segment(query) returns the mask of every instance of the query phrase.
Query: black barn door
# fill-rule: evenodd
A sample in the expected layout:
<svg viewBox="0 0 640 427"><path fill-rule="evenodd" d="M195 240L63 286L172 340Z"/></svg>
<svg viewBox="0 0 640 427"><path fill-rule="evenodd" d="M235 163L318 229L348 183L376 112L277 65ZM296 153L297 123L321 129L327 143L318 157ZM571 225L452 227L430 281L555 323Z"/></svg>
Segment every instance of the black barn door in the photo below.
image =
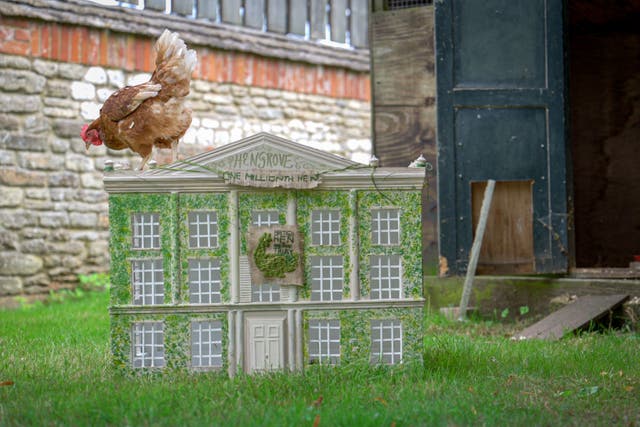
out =
<svg viewBox="0 0 640 427"><path fill-rule="evenodd" d="M531 245L531 271L539 273L565 272L568 264L567 221L567 157L565 140L563 33L563 0L435 0L436 69L437 83L437 125L440 239L441 273L461 274L465 272L473 239L476 206L472 206L472 199L478 199L478 185L489 179L495 179L505 195L512 191L526 191L525 195L505 196L491 215L498 215L498 224L512 224L513 233L528 234L517 238ZM518 242L500 242L512 239L507 231L503 237L494 238L499 233L494 229L492 245L520 249ZM529 228L517 224L521 219L515 212L528 210Z"/></svg>

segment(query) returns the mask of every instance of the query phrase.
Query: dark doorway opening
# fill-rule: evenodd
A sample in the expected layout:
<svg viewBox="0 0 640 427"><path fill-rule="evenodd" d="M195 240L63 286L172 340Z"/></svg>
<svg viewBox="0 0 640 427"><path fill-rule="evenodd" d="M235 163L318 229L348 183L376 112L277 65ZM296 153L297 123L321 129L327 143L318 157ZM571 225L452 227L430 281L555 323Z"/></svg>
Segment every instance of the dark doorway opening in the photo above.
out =
<svg viewBox="0 0 640 427"><path fill-rule="evenodd" d="M568 0L567 50L569 63L568 87L569 117L569 135L572 150L575 235L575 266L579 268L628 267L634 255L640 255L640 24L640 1L590 0Z"/></svg>

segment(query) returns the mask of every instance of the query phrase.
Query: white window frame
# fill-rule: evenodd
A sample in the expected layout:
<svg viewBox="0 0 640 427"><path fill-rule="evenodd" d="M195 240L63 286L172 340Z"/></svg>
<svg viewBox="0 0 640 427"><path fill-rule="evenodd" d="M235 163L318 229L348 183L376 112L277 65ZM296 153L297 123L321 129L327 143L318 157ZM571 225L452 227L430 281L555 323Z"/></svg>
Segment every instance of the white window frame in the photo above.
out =
<svg viewBox="0 0 640 427"><path fill-rule="evenodd" d="M252 218L251 220L253 226L262 227L268 227L276 225L280 225L280 212L276 210L256 210L251 213Z"/></svg>
<svg viewBox="0 0 640 427"><path fill-rule="evenodd" d="M396 364L402 362L403 333L401 320L395 319L386 319L382 320L376 319L372 319L370 324L371 328L371 345L370 360L372 364L376 364L380 363L387 364Z"/></svg>
<svg viewBox="0 0 640 427"><path fill-rule="evenodd" d="M370 299L381 300L399 299L403 298L402 279L403 272L402 269L402 259L400 255L389 254L391 255L370 255L369 259L370 263Z"/></svg>
<svg viewBox="0 0 640 427"><path fill-rule="evenodd" d="M217 211L213 210L209 211L190 211L187 216L189 240L189 248L197 249L206 248L215 248L219 246L219 229L218 224ZM193 231L195 226L195 234Z"/></svg>
<svg viewBox="0 0 640 427"><path fill-rule="evenodd" d="M204 370L221 368L223 366L222 349L222 322L218 320L195 320L191 322L191 367L195 369L200 369Z"/></svg>
<svg viewBox="0 0 640 427"><path fill-rule="evenodd" d="M131 267L132 275L131 279L132 287L132 297L134 305L159 305L164 304L165 290L164 281L163 258L148 258L146 259L135 259L131 260Z"/></svg>
<svg viewBox="0 0 640 427"><path fill-rule="evenodd" d="M340 320L336 319L309 319L309 346L308 351L310 363L329 364L338 364L340 359L340 341L341 329Z"/></svg>
<svg viewBox="0 0 640 427"><path fill-rule="evenodd" d="M314 209L311 213L311 245L316 246L338 246L341 244L340 240L340 227L341 215L340 210L334 209Z"/></svg>
<svg viewBox="0 0 640 427"><path fill-rule="evenodd" d="M399 246L401 242L401 232L400 228L401 224L400 217L400 209L394 208L376 208L371 210L371 217L372 221L371 228L371 240L373 245L390 246Z"/></svg>
<svg viewBox="0 0 640 427"><path fill-rule="evenodd" d="M140 212L136 213L133 213L131 218L132 228L132 249L137 250L160 249L160 221L158 213L148 212Z"/></svg>
<svg viewBox="0 0 640 427"><path fill-rule="evenodd" d="M253 284L252 287L251 302L279 302L281 299L281 290L280 285L276 284L261 284L257 285Z"/></svg>
<svg viewBox="0 0 640 427"><path fill-rule="evenodd" d="M212 304L221 303L221 291L220 260L217 258L189 258L188 263L189 304Z"/></svg>
<svg viewBox="0 0 640 427"><path fill-rule="evenodd" d="M338 301L342 300L344 283L344 261L342 256L338 255L333 255L329 256L310 256L311 272L311 301Z"/></svg>
<svg viewBox="0 0 640 427"><path fill-rule="evenodd" d="M161 368L165 366L164 335L164 327L163 322L134 322L132 328L132 359L132 367L137 369L144 368Z"/></svg>

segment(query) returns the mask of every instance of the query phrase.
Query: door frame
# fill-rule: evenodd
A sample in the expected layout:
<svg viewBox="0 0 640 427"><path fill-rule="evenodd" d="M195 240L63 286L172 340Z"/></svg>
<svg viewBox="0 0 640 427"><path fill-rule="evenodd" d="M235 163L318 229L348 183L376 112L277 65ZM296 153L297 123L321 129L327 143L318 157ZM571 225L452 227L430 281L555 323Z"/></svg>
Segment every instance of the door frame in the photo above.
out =
<svg viewBox="0 0 640 427"><path fill-rule="evenodd" d="M255 357L251 335L251 327L257 324L276 324L280 329L279 346L279 357L280 367L277 369L284 369L288 366L287 347L287 338L288 334L287 315L286 311L274 311L266 312L262 311L260 312L245 312L244 319L244 346L245 348L244 367L245 372L250 373L256 371L254 361Z"/></svg>

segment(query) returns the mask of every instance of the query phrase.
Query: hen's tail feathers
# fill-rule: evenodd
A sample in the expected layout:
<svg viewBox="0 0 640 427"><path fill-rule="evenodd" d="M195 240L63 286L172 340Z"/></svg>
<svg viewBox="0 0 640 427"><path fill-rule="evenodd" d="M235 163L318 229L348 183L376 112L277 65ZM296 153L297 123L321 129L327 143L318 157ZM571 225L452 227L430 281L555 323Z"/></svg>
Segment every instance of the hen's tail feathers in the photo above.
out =
<svg viewBox="0 0 640 427"><path fill-rule="evenodd" d="M173 33L166 29L165 30L155 44L156 55L156 73L161 81L165 83L174 83L178 81L185 80L189 81L197 63L197 56L195 51L188 49L183 40L179 38L178 33Z"/></svg>

